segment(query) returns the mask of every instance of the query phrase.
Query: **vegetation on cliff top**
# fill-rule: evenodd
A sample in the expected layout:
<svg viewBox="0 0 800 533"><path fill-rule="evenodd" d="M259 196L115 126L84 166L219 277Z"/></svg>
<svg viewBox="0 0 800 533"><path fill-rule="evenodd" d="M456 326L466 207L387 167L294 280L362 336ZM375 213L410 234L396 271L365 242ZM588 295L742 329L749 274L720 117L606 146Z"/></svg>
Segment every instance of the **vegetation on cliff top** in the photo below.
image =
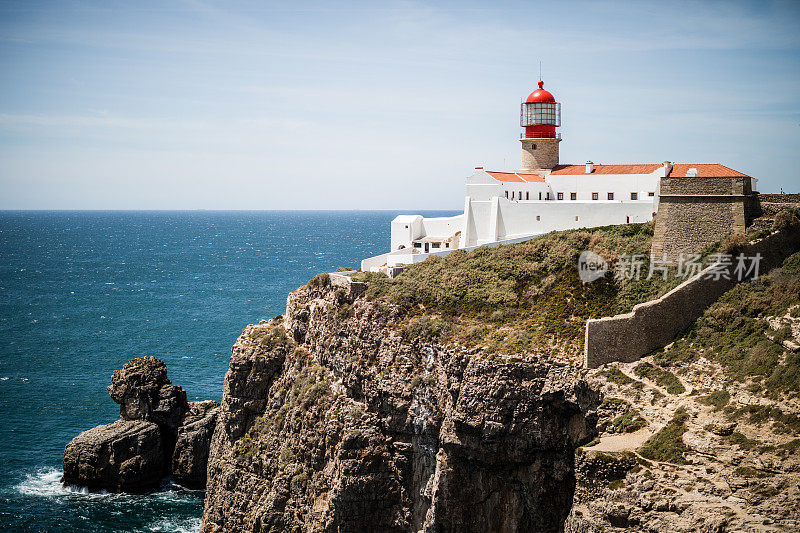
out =
<svg viewBox="0 0 800 533"><path fill-rule="evenodd" d="M589 229L553 232L522 243L480 248L470 252L458 250L443 258L431 257L422 263L407 266L398 277L391 279L382 274L360 273L353 276L355 280L368 282L367 299L382 299L405 308L410 315L438 315L451 324L448 328L436 323L425 324L435 327L437 336L453 335L466 345L486 344L491 352L523 352L538 348L553 349L553 338L556 344L569 343L571 349L579 349L583 341L583 331L586 319L627 312L637 303L657 297L678 284L682 279L669 275L665 281L658 272L649 278L649 248L652 237L652 224L630 224ZM604 256L610 267L604 277L590 283L583 283L578 276L578 257L583 250L590 250ZM640 275L638 279L616 279L612 264L617 258L622 256L641 255Z"/></svg>

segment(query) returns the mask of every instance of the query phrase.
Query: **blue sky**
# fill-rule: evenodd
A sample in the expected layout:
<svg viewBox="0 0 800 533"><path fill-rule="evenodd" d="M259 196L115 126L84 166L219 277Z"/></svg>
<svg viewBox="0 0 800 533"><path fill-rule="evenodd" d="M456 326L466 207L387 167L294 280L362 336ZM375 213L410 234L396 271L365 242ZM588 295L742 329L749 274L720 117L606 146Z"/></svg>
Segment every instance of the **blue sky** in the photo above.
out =
<svg viewBox="0 0 800 533"><path fill-rule="evenodd" d="M509 170L519 167L519 101L535 88L541 59L545 84L562 104L562 163L687 162L719 162L759 178L761 192L800 191L800 3L796 2L311 2L0 2L0 209L461 209L465 178L476 165Z"/></svg>

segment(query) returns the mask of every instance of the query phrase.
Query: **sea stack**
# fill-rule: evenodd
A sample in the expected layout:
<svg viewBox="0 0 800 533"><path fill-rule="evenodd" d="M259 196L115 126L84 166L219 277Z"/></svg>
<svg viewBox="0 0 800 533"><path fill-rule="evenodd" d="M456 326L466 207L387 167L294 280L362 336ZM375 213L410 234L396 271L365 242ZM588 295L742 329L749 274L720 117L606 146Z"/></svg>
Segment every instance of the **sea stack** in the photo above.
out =
<svg viewBox="0 0 800 533"><path fill-rule="evenodd" d="M177 482L189 488L204 489L209 445L215 424L219 404L213 401L187 402L186 392L167 378L167 370L164 361L154 357L134 358L112 374L112 384L107 388L111 398L120 405L120 420L85 431L73 439L65 448L63 484L89 487L91 491L104 490L115 492L141 492L156 488L164 477L171 474Z"/></svg>

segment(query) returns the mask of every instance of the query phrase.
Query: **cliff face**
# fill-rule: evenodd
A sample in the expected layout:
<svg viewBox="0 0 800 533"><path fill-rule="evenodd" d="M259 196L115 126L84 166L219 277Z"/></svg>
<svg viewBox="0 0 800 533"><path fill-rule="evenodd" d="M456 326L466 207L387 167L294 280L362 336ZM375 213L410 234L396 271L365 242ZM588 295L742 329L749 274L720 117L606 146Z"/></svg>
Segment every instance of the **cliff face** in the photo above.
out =
<svg viewBox="0 0 800 533"><path fill-rule="evenodd" d="M594 409L600 399L581 376L583 372L561 360L516 356L485 356L477 350L436 342L436 331L427 321L410 319L401 308L381 301L368 301L348 287L336 287L324 276L289 295L285 317L247 327L235 344L225 381L222 404L210 451L203 531L560 531L572 505L574 486L574 448L594 437ZM407 333L412 322L417 328L412 336Z"/></svg>

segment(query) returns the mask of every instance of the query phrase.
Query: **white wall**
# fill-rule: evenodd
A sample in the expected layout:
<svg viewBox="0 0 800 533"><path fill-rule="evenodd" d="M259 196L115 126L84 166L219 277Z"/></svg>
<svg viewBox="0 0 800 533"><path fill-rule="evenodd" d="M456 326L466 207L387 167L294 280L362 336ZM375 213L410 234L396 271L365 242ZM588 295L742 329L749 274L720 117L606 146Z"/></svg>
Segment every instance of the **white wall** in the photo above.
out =
<svg viewBox="0 0 800 533"><path fill-rule="evenodd" d="M391 246L390 257L379 256L363 263L371 269L378 260L394 264L422 261L427 254L409 254L414 242L426 236L446 239L461 231L458 247L463 248L560 230L650 221L657 208L658 190L664 168L659 168L654 173L645 175L610 175L604 174L548 175L545 182L499 182L481 169L466 179L465 213L452 217L424 218L418 215L402 215L395 218L391 225ZM529 193L531 200L516 200L520 192ZM634 201L629 198L632 191L638 193L638 199ZM558 191L564 193L564 200L556 200ZM614 193L614 200L607 200L609 191ZM570 192L576 192L576 200L570 200ZM598 193L598 200L590 199L593 192ZM515 200L510 200L513 190ZM543 200L538 200L541 191ZM656 196L647 196L652 191Z"/></svg>
<svg viewBox="0 0 800 533"><path fill-rule="evenodd" d="M470 207L477 231L475 245L533 234L541 234L556 230L594 227L614 224L637 223L650 221L655 208L653 198L636 202L600 201L584 201L512 202L499 197L497 213L491 211L491 202L471 202ZM496 235L491 231L494 227L498 228ZM497 221L493 222L493 216L497 216Z"/></svg>
<svg viewBox="0 0 800 533"><path fill-rule="evenodd" d="M462 229L465 214L461 214L451 217L440 217L424 218L419 215L399 215L391 222L391 235L390 239L391 251L395 251L401 248L412 248L412 242L425 236L440 236L444 238L450 237Z"/></svg>

